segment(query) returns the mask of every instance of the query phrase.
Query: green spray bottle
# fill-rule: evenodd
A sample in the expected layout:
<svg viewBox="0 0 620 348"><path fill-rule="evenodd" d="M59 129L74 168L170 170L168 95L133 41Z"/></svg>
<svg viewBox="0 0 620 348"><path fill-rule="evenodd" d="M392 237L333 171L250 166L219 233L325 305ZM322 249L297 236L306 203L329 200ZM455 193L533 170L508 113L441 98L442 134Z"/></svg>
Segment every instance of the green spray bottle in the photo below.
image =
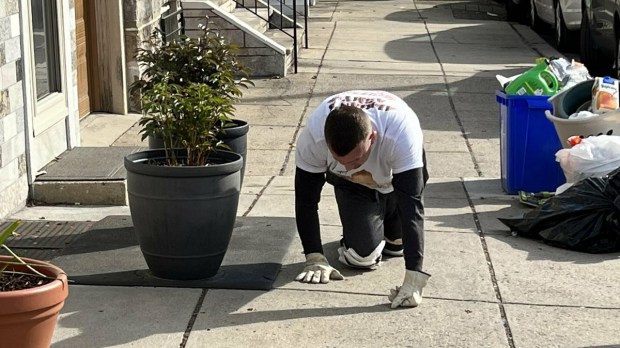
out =
<svg viewBox="0 0 620 348"><path fill-rule="evenodd" d="M504 89L507 95L549 96L556 94L559 88L559 82L555 74L548 69L549 61L545 58L539 58L536 62L537 64L532 68L525 72L508 84L508 86Z"/></svg>

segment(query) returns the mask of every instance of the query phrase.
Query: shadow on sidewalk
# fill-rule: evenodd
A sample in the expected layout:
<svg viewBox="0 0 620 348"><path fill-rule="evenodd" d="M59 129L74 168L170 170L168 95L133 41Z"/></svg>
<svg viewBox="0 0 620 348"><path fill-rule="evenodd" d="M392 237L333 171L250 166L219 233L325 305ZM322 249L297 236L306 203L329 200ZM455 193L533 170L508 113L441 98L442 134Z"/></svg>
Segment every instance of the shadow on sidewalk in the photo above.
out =
<svg viewBox="0 0 620 348"><path fill-rule="evenodd" d="M448 182L428 183L426 192L433 192L432 198L425 197L425 205L427 210L442 211L459 211L464 212L448 215L426 215L427 226L432 224L434 232L465 233L469 230L478 235L478 227L482 228L482 233L487 241L492 240L507 246L514 251L516 256L519 251L527 252L526 261L550 261L562 263L587 264L595 264L620 258L620 252L599 254L592 254L564 249L545 243L541 240L517 236L513 236L509 228L497 219L519 216L534 209L523 204L514 196L502 195L499 179L477 180L475 184L469 182L468 193L475 208L476 216L472 211L468 200L464 198L437 198L442 194L449 194L458 190L460 183L456 182ZM494 189L488 189L493 186L497 187ZM500 249L493 248L495 252ZM475 219L480 224L476 225ZM502 248L498 244L496 248Z"/></svg>

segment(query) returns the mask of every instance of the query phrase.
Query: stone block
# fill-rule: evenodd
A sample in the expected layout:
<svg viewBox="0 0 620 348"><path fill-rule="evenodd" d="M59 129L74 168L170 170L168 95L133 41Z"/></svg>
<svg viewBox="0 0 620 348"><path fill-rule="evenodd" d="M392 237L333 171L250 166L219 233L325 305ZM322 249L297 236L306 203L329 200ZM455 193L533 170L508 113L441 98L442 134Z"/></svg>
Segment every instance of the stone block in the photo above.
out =
<svg viewBox="0 0 620 348"><path fill-rule="evenodd" d="M122 2L123 8L123 19L125 28L139 28L143 26L148 25L156 19L160 17L162 4L166 0L125 0Z"/></svg>
<svg viewBox="0 0 620 348"><path fill-rule="evenodd" d="M266 58L272 56L279 55L279 53L275 52L272 48L268 47L262 47L252 48L244 47L246 48L241 48L238 55L241 56L262 56Z"/></svg>
<svg viewBox="0 0 620 348"><path fill-rule="evenodd" d="M239 46L243 46L244 40L244 32L240 30L236 29L232 30L222 30L221 33L224 38L230 43L231 43L235 44Z"/></svg>
<svg viewBox="0 0 620 348"><path fill-rule="evenodd" d="M10 107L9 102L8 91L9 90L5 89L1 91L0 92L0 118L2 118L7 114L9 113L9 109Z"/></svg>
<svg viewBox="0 0 620 348"><path fill-rule="evenodd" d="M211 24L214 18L218 18L210 11L205 11L209 13L208 14L199 16L185 17L185 30L188 31L188 30L195 31L200 31L200 25L207 25L210 27L216 24ZM207 16L209 19L209 24L207 24Z"/></svg>
<svg viewBox="0 0 620 348"><path fill-rule="evenodd" d="M264 42L256 38L253 35L247 34L245 36L245 43L244 47L249 48L253 48L268 47Z"/></svg>
<svg viewBox="0 0 620 348"><path fill-rule="evenodd" d="M17 67L16 62L20 61L22 60L20 60L16 61L10 62L4 65L0 68L0 72L2 80L2 86L9 86L17 82Z"/></svg>
<svg viewBox="0 0 620 348"><path fill-rule="evenodd" d="M7 161L3 159L0 159L0 178L3 178L0 181L0 192L13 185L19 178L18 160L11 161Z"/></svg>
<svg viewBox="0 0 620 348"><path fill-rule="evenodd" d="M9 86L7 90L8 94L9 106L9 112L12 112L19 108L23 107L24 103L23 96L23 88L21 83L16 83L10 86Z"/></svg>
<svg viewBox="0 0 620 348"><path fill-rule="evenodd" d="M11 138L5 140L4 144L0 145L0 153L1 151L3 161L7 162L17 160L20 156L25 154L25 132L20 132L15 136Z"/></svg>
<svg viewBox="0 0 620 348"><path fill-rule="evenodd" d="M215 16L211 16L210 18L209 16L209 27L212 28L216 28L220 30L236 30L237 28L235 25L230 23L226 20L220 17ZM200 22L201 21L195 21L195 28L199 28L198 25L200 24L204 24L204 21Z"/></svg>
<svg viewBox="0 0 620 348"><path fill-rule="evenodd" d="M0 189L0 219L4 219L25 206L28 196L28 184L26 175L20 175L16 181L11 182L8 186L3 189Z"/></svg>
<svg viewBox="0 0 620 348"><path fill-rule="evenodd" d="M5 6L5 15L9 16L14 14L18 14L19 12L19 7L18 0L5 0L1 1L4 2Z"/></svg>
<svg viewBox="0 0 620 348"><path fill-rule="evenodd" d="M16 119L17 129L21 131L25 130L25 123L24 112L24 108L22 107L23 108L19 108L14 111L16 115Z"/></svg>
<svg viewBox="0 0 620 348"><path fill-rule="evenodd" d="M4 57L6 62L16 61L17 59L21 58L21 41L19 35L18 37L14 37L7 40L3 43L4 49Z"/></svg>
<svg viewBox="0 0 620 348"><path fill-rule="evenodd" d="M268 58L260 56L240 56L239 61L245 66L251 69L251 76L255 77L262 76L285 76L287 68L285 64L285 57L281 55L276 55L270 56Z"/></svg>
<svg viewBox="0 0 620 348"><path fill-rule="evenodd" d="M11 37L19 36L21 33L21 27L19 24L19 14L15 14L8 18L11 18Z"/></svg>
<svg viewBox="0 0 620 348"><path fill-rule="evenodd" d="M3 117L0 121L0 125L2 126L5 140L9 140L17 134L17 130L16 113L10 113Z"/></svg>
<svg viewBox="0 0 620 348"><path fill-rule="evenodd" d="M0 41L5 41L11 38L11 21L10 17L2 17L4 18L0 18Z"/></svg>

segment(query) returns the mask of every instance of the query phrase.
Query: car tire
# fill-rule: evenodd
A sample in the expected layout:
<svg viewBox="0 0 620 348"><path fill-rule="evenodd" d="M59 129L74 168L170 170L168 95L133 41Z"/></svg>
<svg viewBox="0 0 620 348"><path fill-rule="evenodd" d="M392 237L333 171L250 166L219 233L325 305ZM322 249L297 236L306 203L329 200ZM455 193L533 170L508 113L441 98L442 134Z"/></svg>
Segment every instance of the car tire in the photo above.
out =
<svg viewBox="0 0 620 348"><path fill-rule="evenodd" d="M583 64L585 64L591 76L603 76L612 74L611 71L616 63L609 58L611 57L604 57L598 52L594 46L592 39L590 25L589 21L585 13L582 16L580 35L580 42L581 46L580 51L580 59Z"/></svg>
<svg viewBox="0 0 620 348"><path fill-rule="evenodd" d="M590 30L587 15L583 10L580 30L580 59L583 64L590 70L593 64L592 60L593 56L591 40L590 35Z"/></svg>
<svg viewBox="0 0 620 348"><path fill-rule="evenodd" d="M504 4L506 7L506 19L511 22L518 22L521 15L519 12L520 8L511 0L504 0Z"/></svg>
<svg viewBox="0 0 620 348"><path fill-rule="evenodd" d="M521 4L517 4L512 0L504 0L506 8L506 19L511 22L516 22L524 24L526 20L525 11L523 4L523 2L530 0L521 0Z"/></svg>
<svg viewBox="0 0 620 348"><path fill-rule="evenodd" d="M535 4L535 0L530 0L529 5L527 9L527 20L528 24L534 31L538 31L540 29L541 25L540 20L538 17Z"/></svg>
<svg viewBox="0 0 620 348"><path fill-rule="evenodd" d="M555 1L554 4L555 24L554 25L554 39L556 47L560 50L565 51L569 51L575 48L575 42L573 33L568 30L564 21L559 1Z"/></svg>
<svg viewBox="0 0 620 348"><path fill-rule="evenodd" d="M615 54L612 71L611 72L611 76L615 77L616 78L620 78L620 35L616 34L616 45ZM617 29L615 29L614 32L618 33Z"/></svg>

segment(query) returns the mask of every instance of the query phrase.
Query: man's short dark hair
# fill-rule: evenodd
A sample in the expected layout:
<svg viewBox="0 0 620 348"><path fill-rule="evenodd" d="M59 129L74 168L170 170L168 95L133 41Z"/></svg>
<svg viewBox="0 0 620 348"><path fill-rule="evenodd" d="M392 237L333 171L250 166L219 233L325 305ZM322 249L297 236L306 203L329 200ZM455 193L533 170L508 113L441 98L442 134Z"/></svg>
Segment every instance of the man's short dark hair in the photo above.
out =
<svg viewBox="0 0 620 348"><path fill-rule="evenodd" d="M329 113L325 123L324 130L326 141L329 146L334 153L339 156L344 156L351 152L358 144L369 137L372 129L369 117L362 109L351 106L342 105Z"/></svg>

